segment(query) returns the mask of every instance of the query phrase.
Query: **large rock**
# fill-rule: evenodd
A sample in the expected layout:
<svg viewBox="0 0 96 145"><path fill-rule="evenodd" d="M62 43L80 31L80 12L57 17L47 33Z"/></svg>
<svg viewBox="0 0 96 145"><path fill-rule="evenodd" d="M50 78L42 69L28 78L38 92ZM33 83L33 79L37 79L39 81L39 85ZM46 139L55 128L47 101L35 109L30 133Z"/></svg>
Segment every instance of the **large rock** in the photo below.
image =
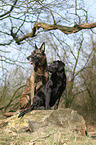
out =
<svg viewBox="0 0 96 145"><path fill-rule="evenodd" d="M80 115L75 111L71 109L61 109L59 110L35 110L31 112L26 114L23 118L18 119L18 114L11 117L7 119L6 120L5 122L1 123L1 126L3 126L3 124L5 124L5 130L7 133L10 132L16 132L20 133L28 131L34 132L39 131L44 133L49 130L53 131L53 132L57 130L63 131L66 134L75 132L76 133L83 135L85 135L86 129L85 121L81 115Z"/></svg>
<svg viewBox="0 0 96 145"><path fill-rule="evenodd" d="M62 110L57 110L52 112L49 116L49 118L48 116L45 120L46 123L47 121L48 125L52 125L52 124L56 127L62 127L65 131L66 133L70 132L70 131L79 133L80 134L85 135L86 131L86 128L85 121L82 116L77 113L76 111L69 109L66 109Z"/></svg>

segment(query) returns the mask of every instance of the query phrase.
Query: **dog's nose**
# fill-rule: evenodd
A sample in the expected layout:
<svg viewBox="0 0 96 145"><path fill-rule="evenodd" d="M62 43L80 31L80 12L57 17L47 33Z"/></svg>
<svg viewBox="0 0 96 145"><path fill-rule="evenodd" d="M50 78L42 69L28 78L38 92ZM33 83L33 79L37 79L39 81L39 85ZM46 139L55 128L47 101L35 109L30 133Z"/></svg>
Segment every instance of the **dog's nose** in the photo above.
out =
<svg viewBox="0 0 96 145"><path fill-rule="evenodd" d="M28 61L30 57L28 55L27 59Z"/></svg>

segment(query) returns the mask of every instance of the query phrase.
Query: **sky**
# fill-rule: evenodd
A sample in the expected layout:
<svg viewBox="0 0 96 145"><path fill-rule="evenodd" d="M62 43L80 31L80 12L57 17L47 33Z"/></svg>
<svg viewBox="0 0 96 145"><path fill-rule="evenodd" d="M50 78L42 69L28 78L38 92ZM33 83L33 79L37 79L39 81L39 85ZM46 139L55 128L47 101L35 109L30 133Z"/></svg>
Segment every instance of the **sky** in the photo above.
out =
<svg viewBox="0 0 96 145"><path fill-rule="evenodd" d="M96 22L96 0L90 0L92 1L88 0L84 0L86 4L85 6L88 11L88 16L90 17L91 21L92 22Z"/></svg>
<svg viewBox="0 0 96 145"><path fill-rule="evenodd" d="M27 65L31 70L32 65L31 67L30 65L26 58L34 48L33 46L34 44L32 46L27 43L23 44L22 43L19 47L15 42L13 43L9 46L4 47L0 48L0 49L9 51L12 53L9 53L5 54L5 56L11 59L17 60L18 58L18 61L24 62L23 64L18 62L15 63L18 64L23 68L25 68L25 67L27 63ZM88 16L90 19L90 23L95 22L96 22L96 0L83 0L85 1L84 5L85 5L86 10L88 10ZM75 34L77 33L73 34L67 35L62 34L62 32L57 32L59 33L55 32L59 35L56 37L60 38L61 36L61 40L64 41L65 41L66 38L66 42L71 46L73 45L72 42L73 44L72 40L71 40L74 35L75 35L77 38L79 33ZM46 51L47 53L50 57L47 58L48 62L50 61L50 58L52 54L50 52L50 47L47 43L46 45ZM86 42L88 42L90 38L88 31L87 32L87 33L83 35L86 37ZM11 69L14 68L15 65L12 65L10 68L8 64L7 63L6 67ZM39 34L37 39L36 37L37 42L39 41L40 43L41 39L39 36ZM59 54L62 55L62 49L60 49ZM3 38L2 37L1 35L0 42L1 42ZM55 56L53 59L57 59L59 58ZM92 29L96 32L96 28ZM46 33L45 31L45 35L48 35L47 31ZM39 43L36 45L40 46L41 44ZM41 37L43 36L42 32L40 35L42 35ZM23 49L24 46L27 49ZM9 25L6 25L6 29L8 26ZM53 54L54 57L54 51L52 52ZM75 53L77 53L76 51L75 49ZM3 57L5 60L7 59ZM9 62L9 60L6 61ZM2 70L2 69L1 67L1 72ZM72 58L71 56L70 59ZM27 71L27 66L26 69ZM64 36L64 40L63 38ZM0 65L2 66L2 64ZM27 28L27 25L26 26Z"/></svg>

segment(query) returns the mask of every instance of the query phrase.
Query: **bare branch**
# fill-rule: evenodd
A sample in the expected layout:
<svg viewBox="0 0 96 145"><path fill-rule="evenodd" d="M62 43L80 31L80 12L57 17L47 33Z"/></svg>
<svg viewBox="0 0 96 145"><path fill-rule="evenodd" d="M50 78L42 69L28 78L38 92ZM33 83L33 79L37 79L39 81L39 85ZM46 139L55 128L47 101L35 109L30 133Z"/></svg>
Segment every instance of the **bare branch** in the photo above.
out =
<svg viewBox="0 0 96 145"><path fill-rule="evenodd" d="M10 10L5 13L1 15L0 14L0 18L1 18L11 13L15 6L18 0L15 0L14 4L11 6Z"/></svg>
<svg viewBox="0 0 96 145"><path fill-rule="evenodd" d="M9 40L11 41L7 43L0 43L0 46L4 46L9 45L11 44L13 40Z"/></svg>
<svg viewBox="0 0 96 145"><path fill-rule="evenodd" d="M2 107L0 107L0 110L5 109L5 112L6 110L8 107L8 105L9 107L12 102L14 97L18 91L22 88L26 86L27 85L23 85L21 86L15 91L13 95L9 101L10 102L6 105Z"/></svg>

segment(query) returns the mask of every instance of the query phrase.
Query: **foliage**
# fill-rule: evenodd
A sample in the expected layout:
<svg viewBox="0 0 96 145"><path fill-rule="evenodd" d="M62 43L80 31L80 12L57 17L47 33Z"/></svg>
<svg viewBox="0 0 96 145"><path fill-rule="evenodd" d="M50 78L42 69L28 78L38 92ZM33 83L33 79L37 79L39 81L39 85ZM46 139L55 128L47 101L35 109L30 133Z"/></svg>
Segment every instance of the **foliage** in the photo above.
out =
<svg viewBox="0 0 96 145"><path fill-rule="evenodd" d="M86 96L90 98L91 102L90 104L92 105L91 108L92 110L96 110L96 88L95 90L96 86L96 49L95 49L94 50L94 51L92 56L88 64L87 63L87 67L81 74L81 79L83 80L83 84L85 87L86 92L87 92ZM93 48L95 48L95 46L96 46L96 42L95 44L93 42Z"/></svg>
<svg viewBox="0 0 96 145"><path fill-rule="evenodd" d="M22 70L19 68L11 70L5 77L4 80L4 85L1 85L0 88L0 110L3 110L3 112L6 112L6 110L9 111L16 111L18 108L19 103L19 99L25 86L26 80L25 81L24 76Z"/></svg>

